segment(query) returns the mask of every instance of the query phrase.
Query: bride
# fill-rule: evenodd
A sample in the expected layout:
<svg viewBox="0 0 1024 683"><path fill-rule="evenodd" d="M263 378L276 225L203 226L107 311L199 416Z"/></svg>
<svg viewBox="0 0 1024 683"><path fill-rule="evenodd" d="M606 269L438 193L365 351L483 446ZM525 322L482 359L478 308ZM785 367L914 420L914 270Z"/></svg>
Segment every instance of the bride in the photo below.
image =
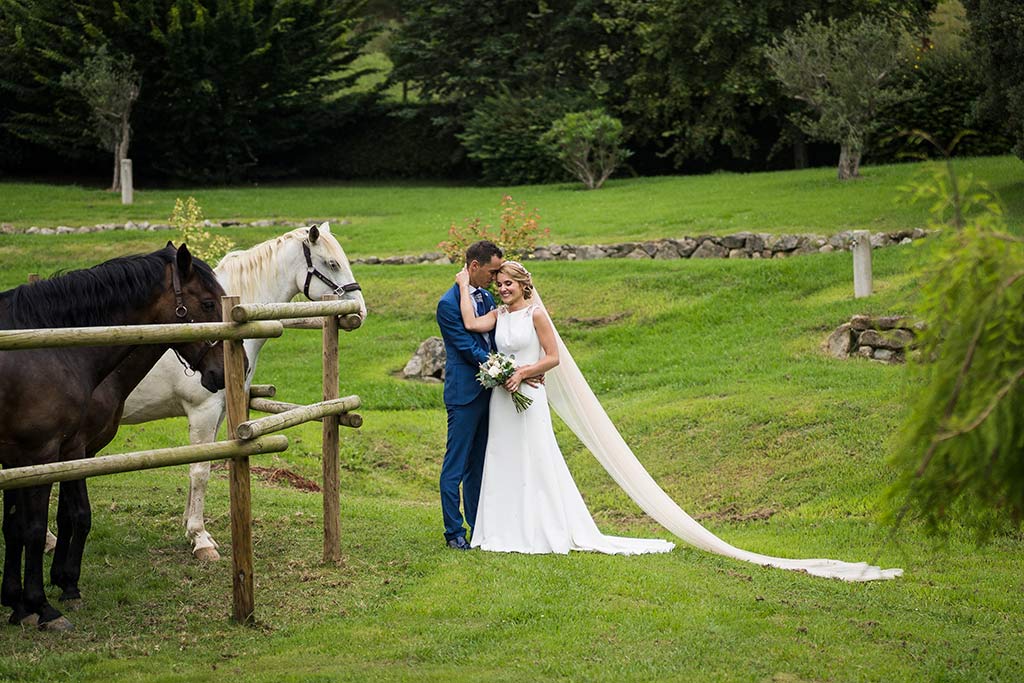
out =
<svg viewBox="0 0 1024 683"><path fill-rule="evenodd" d="M529 272L519 262L507 261L498 272L497 284L504 305L477 319L468 295L468 277L464 271L455 278L461 289L461 312L466 328L476 331L494 331L498 352L516 356L518 368L505 387L510 391L518 389L532 398L534 403L523 413L516 413L509 391L492 391L488 439L477 522L471 546L491 550L545 553L575 549L624 554L669 551L674 545L664 540L618 538L602 535L597 529L566 466L554 438L548 403L620 486L650 516L682 540L700 549L751 563L847 581L891 579L902 575L902 568L884 569L864 563L824 559L796 559L778 558L742 550L723 541L692 519L659 487L622 438L587 383L539 300ZM523 379L545 373L545 384L533 388Z"/></svg>
<svg viewBox="0 0 1024 683"><path fill-rule="evenodd" d="M665 540L624 538L604 535L597 528L575 484L555 440L544 385L530 386L523 379L547 373L560 363L553 325L543 310L532 300L533 290L530 274L518 262L506 261L496 275L497 290L504 305L477 318L469 291L469 274L464 269L456 278L461 290L460 305L465 328L478 334L493 331L498 352L515 358L517 369L505 386L508 391L492 391L489 412L489 428L476 524L472 531L471 546L483 550L540 554L583 550L614 554L669 552L675 545ZM534 403L522 413L516 411L510 393L518 390L530 397Z"/></svg>

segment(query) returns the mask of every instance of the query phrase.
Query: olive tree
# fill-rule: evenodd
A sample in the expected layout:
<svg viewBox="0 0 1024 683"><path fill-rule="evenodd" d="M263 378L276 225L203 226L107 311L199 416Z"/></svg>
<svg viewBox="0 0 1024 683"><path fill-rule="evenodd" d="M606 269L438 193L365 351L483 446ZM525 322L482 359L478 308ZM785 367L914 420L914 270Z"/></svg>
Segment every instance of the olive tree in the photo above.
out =
<svg viewBox="0 0 1024 683"><path fill-rule="evenodd" d="M872 17L862 17L841 21L830 19L823 23L815 21L811 15L806 15L799 25L786 31L767 48L766 55L774 75L788 94L806 105L806 111L793 114L792 121L810 137L840 144L838 176L841 181L858 176L861 159L879 122L877 116L883 108L909 98L911 94L900 87L897 73L909 58L911 47L905 33L886 20Z"/></svg>
<svg viewBox="0 0 1024 683"><path fill-rule="evenodd" d="M600 109L593 109L588 111L569 113L553 123L552 127L541 137L541 141L561 163L566 170L581 181L589 189L599 189L614 171L629 155L629 151L622 147L623 125L618 119L610 116Z"/></svg>
<svg viewBox="0 0 1024 683"><path fill-rule="evenodd" d="M80 68L63 74L61 84L65 87L78 93L89 106L92 131L101 146L112 151L114 156L114 166L111 190L116 191L121 189L120 169L122 160L127 158L131 139L130 115L133 104L138 98L140 90L140 77L134 69L134 58L129 55L116 56L109 54L105 46L100 46L94 55L86 59Z"/></svg>

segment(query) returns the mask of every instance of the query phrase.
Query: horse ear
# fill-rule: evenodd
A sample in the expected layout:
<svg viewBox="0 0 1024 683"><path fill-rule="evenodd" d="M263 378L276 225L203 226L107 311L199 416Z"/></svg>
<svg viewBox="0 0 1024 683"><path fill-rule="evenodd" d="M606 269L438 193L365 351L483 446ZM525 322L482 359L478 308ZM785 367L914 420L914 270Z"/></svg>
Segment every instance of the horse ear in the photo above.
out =
<svg viewBox="0 0 1024 683"><path fill-rule="evenodd" d="M170 240L169 239L165 247L166 248L174 248L173 242Z"/></svg>
<svg viewBox="0 0 1024 683"><path fill-rule="evenodd" d="M319 229L315 224L309 228L308 237L310 243L313 244L318 240L319 236Z"/></svg>
<svg viewBox="0 0 1024 683"><path fill-rule="evenodd" d="M319 227L319 228L321 232L330 233L331 231L330 223L328 221L324 221Z"/></svg>
<svg viewBox="0 0 1024 683"><path fill-rule="evenodd" d="M176 254L177 264L179 272L182 277L187 277L191 270L193 258L186 245L183 243L178 249Z"/></svg>

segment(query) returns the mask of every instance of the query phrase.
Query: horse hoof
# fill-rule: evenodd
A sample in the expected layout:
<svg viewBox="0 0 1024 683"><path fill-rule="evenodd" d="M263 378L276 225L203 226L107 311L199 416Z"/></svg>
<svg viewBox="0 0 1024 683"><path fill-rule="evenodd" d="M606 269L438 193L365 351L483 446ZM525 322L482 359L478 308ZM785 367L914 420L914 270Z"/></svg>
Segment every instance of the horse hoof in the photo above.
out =
<svg viewBox="0 0 1024 683"><path fill-rule="evenodd" d="M73 625L65 616L61 616L50 621L39 624L39 629L45 631L67 631L75 629Z"/></svg>
<svg viewBox="0 0 1024 683"><path fill-rule="evenodd" d="M73 598L68 598L66 599L62 597L60 600L61 609L68 611L75 611L80 610L83 606L83 601L81 597Z"/></svg>
<svg viewBox="0 0 1024 683"><path fill-rule="evenodd" d="M26 627L39 627L39 614L33 613L22 618L19 622L21 626Z"/></svg>
<svg viewBox="0 0 1024 683"><path fill-rule="evenodd" d="M44 552L51 555L54 551L57 543L57 537L48 530L47 531L45 544L44 548Z"/></svg>
<svg viewBox="0 0 1024 683"><path fill-rule="evenodd" d="M193 553L193 554L196 559L202 562L214 562L218 561L222 558L214 547L197 548Z"/></svg>

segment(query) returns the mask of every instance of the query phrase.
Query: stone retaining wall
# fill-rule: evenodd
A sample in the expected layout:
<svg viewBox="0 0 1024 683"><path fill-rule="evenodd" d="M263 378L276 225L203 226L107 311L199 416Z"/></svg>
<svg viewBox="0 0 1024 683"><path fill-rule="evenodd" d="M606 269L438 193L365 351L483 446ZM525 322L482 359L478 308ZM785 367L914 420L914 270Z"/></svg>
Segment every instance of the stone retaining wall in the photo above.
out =
<svg viewBox="0 0 1024 683"><path fill-rule="evenodd" d="M536 247L528 259L541 261L579 261L610 258L665 260L687 258L742 258L751 259L784 258L798 255L851 250L853 231L845 231L829 236L812 234L786 235L745 232L722 236L687 237L609 244L585 245L556 244ZM21 232L9 224L0 224L0 235L17 233L51 235L76 234L121 230L134 231L158 231L174 229L170 225L145 221L120 223L112 223L78 227L58 226L54 228L31 227ZM335 225L349 225L350 221L342 219L310 219L302 222L270 220L261 220L249 222L204 220L204 227L278 227L291 229L328 221ZM448 257L438 251L425 254L383 257L372 256L352 260L356 264L406 265L427 263L450 264ZM880 248L910 242L927 236L927 230L919 229L872 233L871 239L872 248Z"/></svg>
<svg viewBox="0 0 1024 683"><path fill-rule="evenodd" d="M174 226L163 223L155 223L147 221L129 221L125 223L106 223L89 226L71 227L67 226L43 227L33 226L21 231L8 223L0 224L0 234L13 234L18 233L48 235L81 234L118 230L133 231L155 231L174 230ZM226 220L222 221L204 220L202 225L207 228L260 227L279 227L291 229L313 225L328 221L335 225L349 225L350 221L341 219L311 219L302 222L271 220L260 220L249 222Z"/></svg>
<svg viewBox="0 0 1024 683"><path fill-rule="evenodd" d="M542 261L555 260L583 261L606 258L645 259L661 260L687 258L745 258L749 259L784 258L797 255L851 250L853 231L844 231L828 237L820 235L780 235L744 232L723 236L707 236L595 245L548 245L535 248L529 259ZM429 263L450 264L448 257L438 251L424 254L381 258L373 256L354 260L353 263L394 265L405 265ZM872 248L880 248L898 244L907 244L914 240L927 236L927 230L916 229L888 233L880 232L871 235Z"/></svg>

